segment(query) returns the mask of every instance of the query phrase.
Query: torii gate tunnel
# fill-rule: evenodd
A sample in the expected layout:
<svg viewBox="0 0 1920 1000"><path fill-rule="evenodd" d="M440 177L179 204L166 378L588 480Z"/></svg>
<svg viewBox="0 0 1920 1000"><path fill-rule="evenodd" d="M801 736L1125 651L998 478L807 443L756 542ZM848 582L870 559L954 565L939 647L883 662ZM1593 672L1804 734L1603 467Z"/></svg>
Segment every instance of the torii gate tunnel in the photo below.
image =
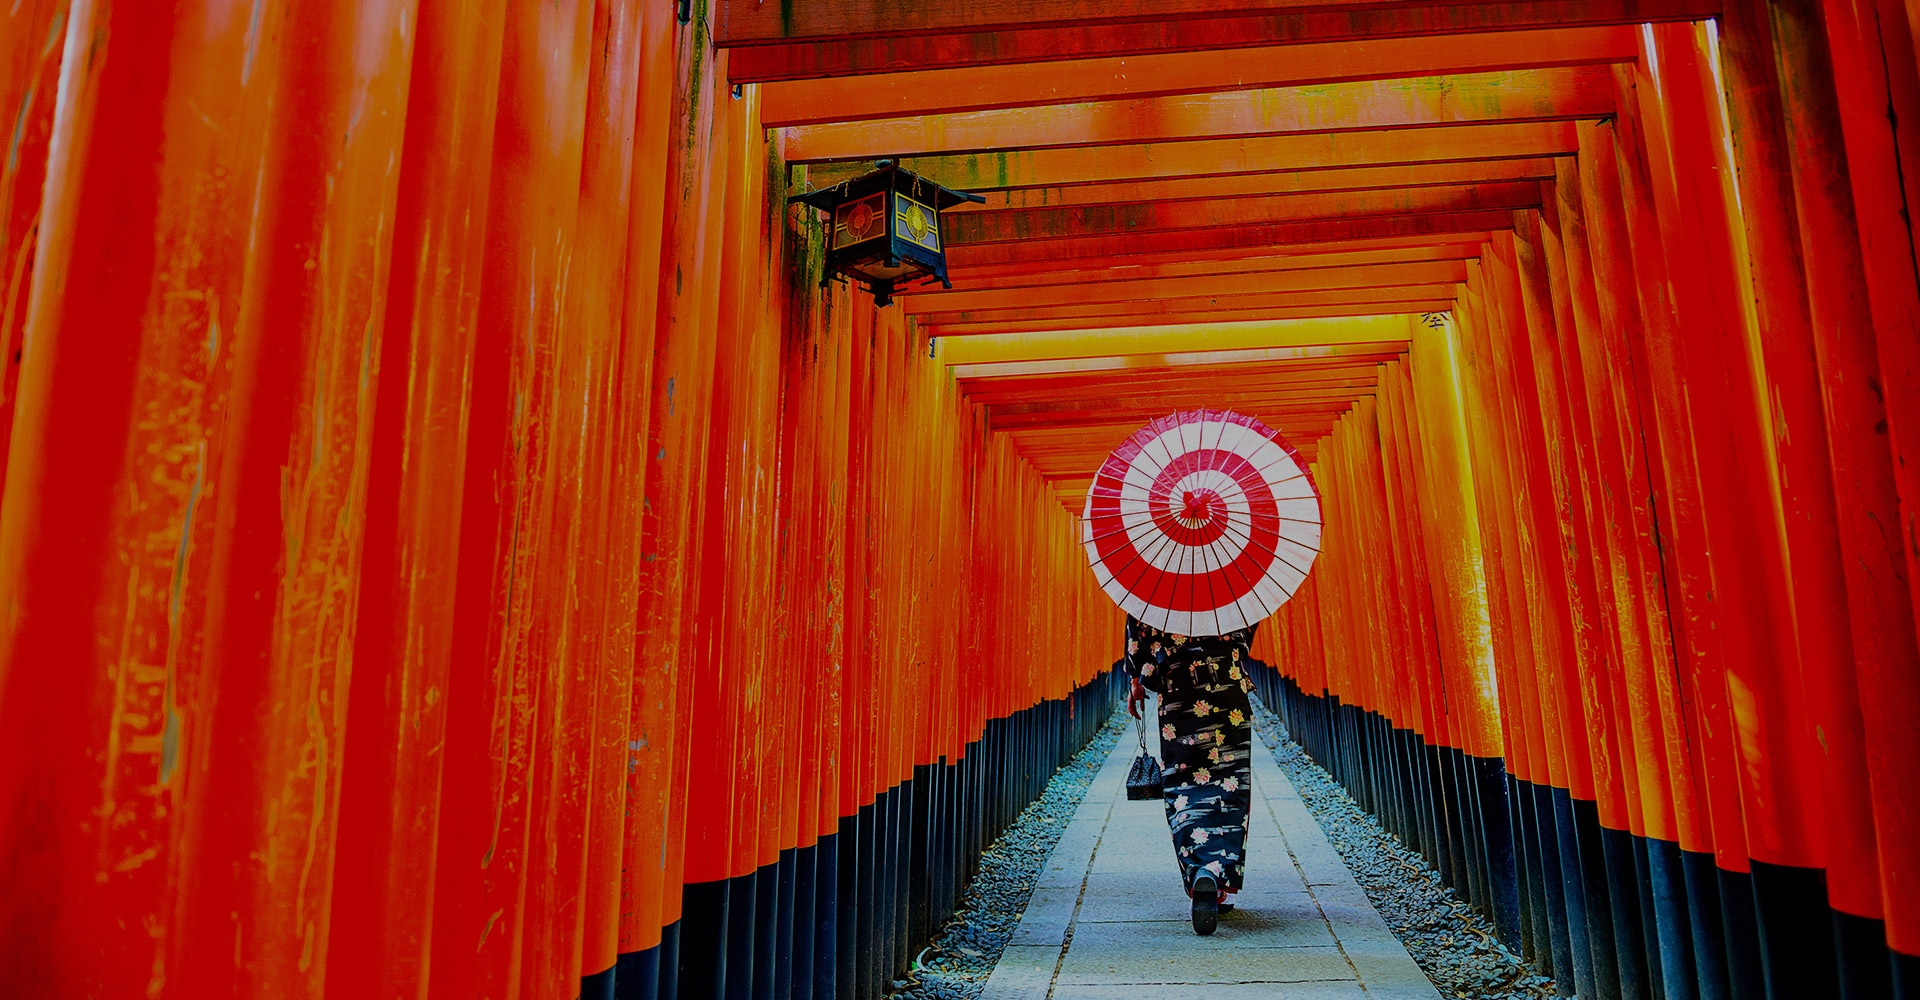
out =
<svg viewBox="0 0 1920 1000"><path fill-rule="evenodd" d="M1920 998L1920 290L1912 219L1920 197L1920 12L1898 0L973 0L18 0L0 16L0 335L8 338L0 414L0 996L28 998L876 998L951 910L981 851L1117 706L1121 619L1078 548L1080 502L1104 453L1150 417L1203 405L1253 414L1299 446L1324 494L1326 547L1307 585L1258 634L1260 691L1301 743L1567 993L1638 1000ZM822 222L786 198L858 175L881 157L985 201L946 214L952 289L906 288L892 307L821 278Z"/></svg>

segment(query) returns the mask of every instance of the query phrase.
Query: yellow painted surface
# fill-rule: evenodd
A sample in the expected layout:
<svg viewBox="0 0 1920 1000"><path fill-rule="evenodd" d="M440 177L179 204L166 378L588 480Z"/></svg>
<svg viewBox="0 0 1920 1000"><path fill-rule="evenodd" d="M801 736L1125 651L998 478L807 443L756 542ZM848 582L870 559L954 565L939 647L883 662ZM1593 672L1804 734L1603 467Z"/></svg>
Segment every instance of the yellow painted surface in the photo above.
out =
<svg viewBox="0 0 1920 1000"><path fill-rule="evenodd" d="M1396 315L1203 324L1179 324L1046 333L977 335L939 339L935 355L951 366L1002 362L1092 358L1171 353L1192 354L1208 352L1410 340L1419 316Z"/></svg>

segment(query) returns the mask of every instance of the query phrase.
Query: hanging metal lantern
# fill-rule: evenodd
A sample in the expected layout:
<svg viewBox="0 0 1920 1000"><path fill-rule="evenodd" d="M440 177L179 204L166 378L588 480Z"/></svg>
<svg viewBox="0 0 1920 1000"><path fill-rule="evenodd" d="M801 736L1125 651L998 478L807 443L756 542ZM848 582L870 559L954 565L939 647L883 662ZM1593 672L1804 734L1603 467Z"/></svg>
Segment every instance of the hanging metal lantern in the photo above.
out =
<svg viewBox="0 0 1920 1000"><path fill-rule="evenodd" d="M941 211L964 202L985 203L983 196L949 189L895 165L892 161L877 161L875 171L822 190L789 197L789 204L800 202L821 210L829 218L823 286L837 275L862 282L873 295L876 306L888 306L896 289L912 283L938 281L949 289Z"/></svg>

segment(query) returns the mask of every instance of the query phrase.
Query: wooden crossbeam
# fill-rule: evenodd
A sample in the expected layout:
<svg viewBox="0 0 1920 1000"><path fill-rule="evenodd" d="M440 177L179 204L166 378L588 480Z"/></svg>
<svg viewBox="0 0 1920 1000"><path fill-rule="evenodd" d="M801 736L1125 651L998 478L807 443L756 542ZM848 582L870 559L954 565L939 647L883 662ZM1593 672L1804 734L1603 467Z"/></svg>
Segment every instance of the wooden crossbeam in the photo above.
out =
<svg viewBox="0 0 1920 1000"><path fill-rule="evenodd" d="M1444 281L1419 284L1347 287L1190 298L1168 298L1129 302L1078 303L1066 305L929 313L919 317L926 325L950 330L981 324L1014 324L1082 319L1092 321L1087 325L1179 321L1191 315L1243 313L1246 319L1278 310L1317 305L1335 305L1437 300L1452 297L1456 283Z"/></svg>
<svg viewBox="0 0 1920 1000"><path fill-rule="evenodd" d="M1048 478L1090 477L1114 446L1152 419L1176 411L1168 410L1129 416L1125 422L1089 425L1086 438L1072 444L1048 448L1035 446L1027 441L1028 428L991 427L994 432L1012 436L1017 449L1039 473ZM1268 412L1249 412L1297 444L1301 438L1316 438L1331 430L1347 410L1307 415L1293 415Z"/></svg>
<svg viewBox="0 0 1920 1000"><path fill-rule="evenodd" d="M1113 448L1130 433L1146 423L1150 418L1141 418L1130 427L1097 442L1091 441L1075 451L1051 455L1036 454L1017 444L1015 448L1045 480L1089 480ZM1303 442L1316 441L1331 431L1338 422L1336 414L1333 419L1317 420L1311 423L1283 427L1280 431L1289 442L1306 451ZM1267 414L1249 414L1273 426ZM1017 434L1017 430L994 429L996 433ZM1080 487L1084 491L1086 485L1083 481Z"/></svg>
<svg viewBox="0 0 1920 1000"><path fill-rule="evenodd" d="M1062 400L1041 402L1030 399L1021 399L1000 403L985 398L967 397L977 403L994 406L996 414L1006 407L1016 407L1005 412L1010 414L1029 412L1016 408L1031 406L1042 407L1030 413L1036 417L1051 413L1062 413L1103 407L1115 398L1139 398L1155 400L1189 400L1204 403L1209 399L1224 399L1231 395L1249 400L1275 402L1262 393L1272 393L1272 387L1246 383L1201 383L1179 389L1141 387L1129 382L1119 382L1105 387L1105 396L1086 393ZM1373 383L1369 381L1353 386L1338 387L1351 391L1362 387L1371 392ZM1301 390L1315 386L1300 386Z"/></svg>
<svg viewBox="0 0 1920 1000"><path fill-rule="evenodd" d="M1466 264L1457 261L1403 262L1356 266L1251 272L1223 275L1210 274L1011 289L975 289L914 297L904 303L910 315L1102 303L1118 303L1205 297L1224 297L1316 289L1355 288L1461 282L1466 280Z"/></svg>
<svg viewBox="0 0 1920 1000"><path fill-rule="evenodd" d="M1313 392L1373 387L1377 382L1377 365L1333 371L1293 372L1282 375L1267 373L1256 377L1234 378L1212 378L1190 377L1177 383L1153 382L1131 377L1109 378L1104 385L1083 387L1077 392L1040 396L1016 396L1009 398L1000 393L968 392L968 398L976 402L996 404L998 412L1039 413L1060 410L1091 408L1146 394L1176 396L1198 391L1213 391L1258 394Z"/></svg>
<svg viewBox="0 0 1920 1000"><path fill-rule="evenodd" d="M1570 155L1577 150L1576 128L1570 121L1530 121L1483 121L1391 132L1330 132L1226 137L1173 142L1134 142L1096 147L1035 148L987 153L961 153L903 158L900 165L948 187L974 192L1028 188L1362 166L1426 163L1460 160ZM824 188L871 171L869 162L802 164L794 171L799 190Z"/></svg>
<svg viewBox="0 0 1920 1000"><path fill-rule="evenodd" d="M1326 356L1346 348L1331 345L1404 342L1413 335L1412 319L1401 315L1315 321L1275 321L1106 327L1091 333L975 337L934 343L934 354L950 365L1002 361L1029 361L1159 354L1183 363L1210 363L1234 360L1275 360L1285 357Z"/></svg>
<svg viewBox="0 0 1920 1000"><path fill-rule="evenodd" d="M879 157L913 157L1258 136L1408 128L1473 122L1597 119L1614 113L1614 81L1607 67L1583 66L1489 73L1478 73L1032 107L795 127L785 131L788 162L870 161Z"/></svg>
<svg viewBox="0 0 1920 1000"><path fill-rule="evenodd" d="M985 404L1018 404L1060 402L1101 397L1112 392L1115 386L1125 386L1127 392L1177 391L1186 385L1199 384L1226 387L1241 387L1273 384L1306 385L1328 380L1346 382L1355 379L1375 379L1377 365L1393 356L1381 355L1380 360L1362 361L1338 367L1257 370L1227 375L1202 376L1185 372L1175 375L1128 372L1104 373L1098 378L1083 376L1071 382L1046 381L1036 384L975 383L963 387L968 400Z"/></svg>
<svg viewBox="0 0 1920 1000"><path fill-rule="evenodd" d="M1080 289L1086 300L1139 298L1139 289L1169 278L1218 278L1253 284L1288 274L1342 271L1382 265L1452 265L1459 268L1479 256L1475 248L1401 248L1389 250L1330 253L1306 265L1287 265L1297 257L1245 257L1236 261L1194 261L1149 267L1106 267L1076 271L1045 271L1029 278L981 278L973 276L955 282L953 292L923 292L903 299L908 313L924 313L963 296L989 296ZM1261 267L1243 267L1250 260Z"/></svg>
<svg viewBox="0 0 1920 1000"><path fill-rule="evenodd" d="M1525 157L1508 159L1457 161L1177 178L1013 190L990 194L985 205L968 205L953 211L952 218L1012 210L1031 210L1092 205L1250 197L1292 194L1328 193L1550 179L1557 175L1556 157Z"/></svg>
<svg viewBox="0 0 1920 1000"><path fill-rule="evenodd" d="M1344 303L1305 304L1264 309L1202 312L1190 311L1179 314L1177 322L1188 323L1233 322L1251 320L1311 319L1392 314L1417 315L1453 309L1453 300L1450 296L1402 300L1377 299ZM931 336L963 336L987 333L1020 333L1095 329L1120 324L1112 321L1102 323L1098 317L1069 317L945 326L929 325L924 328Z"/></svg>
<svg viewBox="0 0 1920 1000"><path fill-rule="evenodd" d="M1098 394L1117 383L1144 390L1173 389L1196 382L1222 384L1284 382L1300 379L1374 377L1377 366L1404 353L1404 348L1361 355L1251 364L1178 365L1159 368L1138 368L1059 372L1040 375L962 380L960 386L968 398L983 402L1014 402L1073 398Z"/></svg>
<svg viewBox="0 0 1920 1000"><path fill-rule="evenodd" d="M1083 433L1081 440L1055 445L1036 445L1026 438L1036 428L990 428L996 433L1014 437L1014 445L1040 475L1047 476L1090 476L1114 446L1152 419L1176 412L1166 410L1129 417L1122 421L1044 429ZM1298 443L1304 438L1317 438L1335 427L1349 408L1303 416L1263 411L1247 414L1280 431L1286 440Z"/></svg>
<svg viewBox="0 0 1920 1000"><path fill-rule="evenodd" d="M1113 408L1116 400L1147 398L1155 400L1193 399L1202 402L1209 398L1255 400L1271 403L1282 401L1279 392L1305 392L1315 390L1338 390L1345 392L1364 388L1370 391L1375 383L1371 378L1336 380L1338 384L1302 383L1197 383L1181 388L1135 386L1132 382L1117 382L1104 387L1104 394L1086 393L1058 400L1017 400L1001 403L969 396L974 402L994 405L996 413L1018 413L1042 416L1046 414L1085 411ZM1351 398L1340 394L1337 398Z"/></svg>
<svg viewBox="0 0 1920 1000"><path fill-rule="evenodd" d="M1151 414L1180 409L1207 407L1241 409L1305 404L1309 401L1325 405L1347 403L1365 393L1338 394L1322 397L1298 396L1272 392L1234 392L1207 386L1198 386L1186 392L1143 397L1116 396L1033 411L1025 411L998 406L991 411L994 426L1004 429L1019 427L1052 425L1055 420L1095 414L1104 415Z"/></svg>
<svg viewBox="0 0 1920 1000"><path fill-rule="evenodd" d="M1090 478L1109 452L1130 434L1154 418L1172 410L1132 417L1126 424L1100 425L1091 429L1095 434L1077 445L1050 450L1039 450L1024 442L1025 428L992 428L993 432L1012 435L1017 449L1043 478L1054 479ZM1263 412L1248 412L1279 432L1298 448L1305 442L1316 440L1332 430L1346 410L1298 418Z"/></svg>
<svg viewBox="0 0 1920 1000"><path fill-rule="evenodd" d="M1018 443L1013 447L1046 480L1089 480L1116 445L1153 417L1140 417L1128 428L1102 428L1102 437L1066 451L1055 453L1038 453ZM1294 447L1300 447L1300 441L1321 439L1338 423L1338 414L1329 418L1321 418L1277 428ZM993 428L994 434L1020 434L1020 428ZM1270 415L1251 413L1247 417L1257 417L1268 426L1275 426L1275 422L1269 422Z"/></svg>
<svg viewBox="0 0 1920 1000"><path fill-rule="evenodd" d="M1122 415L1110 419L1052 426L1029 427L1008 431L1022 448L1035 455L1054 455L1069 454L1080 448L1103 446L1110 449L1113 444L1141 426L1144 421L1132 415ZM1270 407L1262 411L1265 415L1284 420L1322 420L1337 416L1331 409Z"/></svg>
<svg viewBox="0 0 1920 1000"><path fill-rule="evenodd" d="M1267 5L1266 9L1217 15L1086 24L998 22L991 25L920 22L910 29L897 15L920 11L921 5L893 4L889 32L856 32L847 26L813 22L824 34L801 35L788 32L731 35L746 26L733 19L734 9L748 0L723 0L715 24L718 44L733 46L727 70L732 83L810 79L899 71L903 66L924 69L987 66L1162 53L1206 51L1375 38L1454 35L1476 32L1590 25L1623 25L1716 17L1722 9L1719 0L1516 0L1512 2L1444 2L1366 4ZM1054 5L1020 4L1012 17L1044 16Z"/></svg>
<svg viewBox="0 0 1920 1000"><path fill-rule="evenodd" d="M1333 365L1398 356L1408 349L1408 341L1400 340L1239 349L1133 354L1075 354L951 365L949 372L968 392L977 386L1043 384L1057 380L1110 379L1113 372L1161 372L1183 377L1186 371L1256 370L1269 366L1279 371L1289 366ZM986 338L967 338L970 342Z"/></svg>
<svg viewBox="0 0 1920 1000"><path fill-rule="evenodd" d="M1255 225L1177 230L1139 234L1124 233L951 247L948 253L949 264L957 267L1049 261L1079 261L1082 266L1123 260L1131 256L1189 252L1210 252L1379 239L1438 234L1484 234L1513 228L1512 210L1489 209L1485 210L1306 220Z"/></svg>
<svg viewBox="0 0 1920 1000"><path fill-rule="evenodd" d="M1339 82L1627 62L1639 56L1638 32L1620 25L1414 37L1372 38L1237 49L1160 53L1078 60L1069 65L1042 63L922 70L864 76L843 76L764 84L761 91L761 121L770 128L1122 99L1327 84Z"/></svg>
<svg viewBox="0 0 1920 1000"><path fill-rule="evenodd" d="M1129 434L1159 414L1136 418L1130 427L1104 429L1103 437L1088 442L1073 450L1054 453L1038 453L1016 443L1016 448L1040 476L1048 480L1089 480L1110 452ZM1271 414L1249 413L1280 432L1291 443L1305 451L1304 442L1316 441L1331 431L1337 424L1338 414L1302 422L1274 418ZM1020 429L992 428L995 433L1019 435Z"/></svg>
<svg viewBox="0 0 1920 1000"><path fill-rule="evenodd" d="M1069 391L1051 395L1023 390L996 391L979 389L967 393L967 398L977 404L1018 406L1023 405L1065 403L1104 398L1118 391L1130 394L1147 394L1184 391L1181 384L1169 385L1163 382L1143 382L1130 378L1111 378L1105 384L1081 386ZM1200 384L1223 391L1248 391L1275 384L1296 384L1290 376L1282 379L1268 378L1264 380L1252 378L1220 379L1188 384ZM1346 372L1348 380L1373 378L1377 374L1370 367Z"/></svg>
<svg viewBox="0 0 1920 1000"><path fill-rule="evenodd" d="M1486 234L1440 234L1406 238L1227 250L1135 255L1106 265L1077 260L1035 261L1009 265L949 267L956 287L1023 287L1059 283L1078 283L1108 280L1128 280L1140 276L1171 276L1187 268L1198 268L1190 273L1235 273L1239 271L1278 270L1409 260L1473 260L1481 255ZM945 293L936 285L922 285L896 294L909 296ZM1151 274L1164 268L1165 275Z"/></svg>
<svg viewBox="0 0 1920 1000"><path fill-rule="evenodd" d="M994 406L992 413L996 420L1018 418L1024 425L1044 425L1053 417L1126 414L1137 410L1149 411L1171 403L1174 407L1242 403L1252 406L1310 409L1348 402L1360 396L1373 394L1374 380L1360 380L1351 385L1327 386L1285 386L1236 390L1199 383L1179 392L1136 393L1122 390L1130 387L1118 386L1106 397L1049 404L1006 404Z"/></svg>
<svg viewBox="0 0 1920 1000"><path fill-rule="evenodd" d="M996 414L988 413L988 427L994 430L1022 430L1030 426L1062 428L1107 427L1132 431L1154 418L1176 410L1197 408L1193 406L1167 406L1155 404L1124 412L1114 411L1089 414L1055 415L1043 422L1033 423L1018 415L1010 416L1005 422ZM1273 425L1317 426L1323 424L1329 425L1350 407L1357 396L1343 401L1329 401L1326 406L1307 413L1272 413L1260 407L1249 407L1243 411Z"/></svg>
<svg viewBox="0 0 1920 1000"><path fill-rule="evenodd" d="M1022 428L1009 432L1019 446L1035 455L1057 455L1092 446L1103 446L1108 449L1120 439L1140 427L1145 422L1132 415L1121 415L1105 420L1095 420L1076 423ZM1284 420L1321 420L1338 415L1328 408L1268 407L1260 411L1265 415Z"/></svg>
<svg viewBox="0 0 1920 1000"><path fill-rule="evenodd" d="M1534 181L1508 181L1479 184L1341 192L1324 192L1194 201L1085 206L961 215L946 221L950 248L1008 241L1057 239L1106 234L1135 234L1216 227L1241 227L1326 218L1505 209L1512 210L1537 207L1541 204L1540 185Z"/></svg>
<svg viewBox="0 0 1920 1000"><path fill-rule="evenodd" d="M942 33L966 30L998 30L1151 23L1173 19L1257 14L1304 5L1270 0L1053 0L1045 4L955 0L920 0L909 5L888 0L814 0L801 4L771 4L754 0L719 0L714 9L712 42L723 47L814 39ZM1322 6L1361 6L1360 0L1347 0Z"/></svg>
<svg viewBox="0 0 1920 1000"><path fill-rule="evenodd" d="M929 0L908 4L878 0L813 0L807 3L770 4L753 0L719 0L713 10L713 41L717 47L842 36L873 36L1030 27L1136 23L1171 18L1249 14L1286 6L1269 0L1058 0L1045 4L943 0Z"/></svg>
<svg viewBox="0 0 1920 1000"><path fill-rule="evenodd" d="M1133 285L1158 279L1209 276L1254 279L1277 273L1340 269L1399 263L1462 263L1479 257L1478 246L1444 245L1318 255L1249 257L1223 260L1198 260L1164 264L1067 270L1037 271L1029 275L1011 274L995 277L970 274L955 276L956 291L942 291L935 287L902 298L909 312L928 311L916 307L919 301L945 300L963 293L1047 289L1071 286L1093 290L1105 285Z"/></svg>

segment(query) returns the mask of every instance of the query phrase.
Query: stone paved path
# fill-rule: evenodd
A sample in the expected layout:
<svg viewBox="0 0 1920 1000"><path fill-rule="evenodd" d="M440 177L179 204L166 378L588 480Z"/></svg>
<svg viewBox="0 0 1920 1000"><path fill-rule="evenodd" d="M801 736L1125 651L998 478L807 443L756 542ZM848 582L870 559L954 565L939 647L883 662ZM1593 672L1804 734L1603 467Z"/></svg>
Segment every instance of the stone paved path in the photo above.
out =
<svg viewBox="0 0 1920 1000"><path fill-rule="evenodd" d="M982 1000L1156 1000L1163 997L1213 1000L1438 1000L1439 995L1374 909L1264 745L1255 740L1253 807L1249 830L1249 869L1245 887L1211 938L1193 934L1160 801L1127 801L1123 779L1138 745L1130 732L1106 761L1042 873L1022 921L985 987Z"/></svg>

